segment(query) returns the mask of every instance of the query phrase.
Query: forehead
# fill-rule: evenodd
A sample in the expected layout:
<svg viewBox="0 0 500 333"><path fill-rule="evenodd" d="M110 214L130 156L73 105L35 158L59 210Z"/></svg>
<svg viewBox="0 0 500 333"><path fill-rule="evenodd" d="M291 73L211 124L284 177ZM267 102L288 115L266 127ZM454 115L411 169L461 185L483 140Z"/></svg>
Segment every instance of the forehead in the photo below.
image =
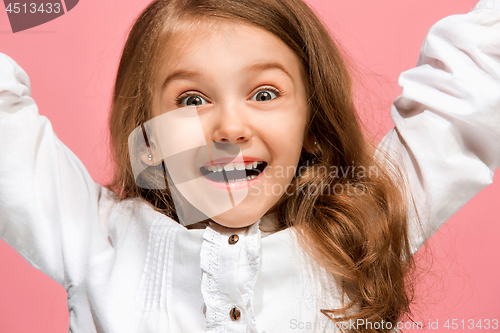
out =
<svg viewBox="0 0 500 333"><path fill-rule="evenodd" d="M253 25L242 23L231 22L219 19L215 20L200 21L193 24L182 24L183 28L178 28L176 32L172 34L162 52L161 73L165 76L174 71L180 69L207 71L213 69L215 73L228 72L238 73L252 65L267 63L276 63L282 66L296 81L302 78L303 70L298 57L283 41L269 31Z"/></svg>

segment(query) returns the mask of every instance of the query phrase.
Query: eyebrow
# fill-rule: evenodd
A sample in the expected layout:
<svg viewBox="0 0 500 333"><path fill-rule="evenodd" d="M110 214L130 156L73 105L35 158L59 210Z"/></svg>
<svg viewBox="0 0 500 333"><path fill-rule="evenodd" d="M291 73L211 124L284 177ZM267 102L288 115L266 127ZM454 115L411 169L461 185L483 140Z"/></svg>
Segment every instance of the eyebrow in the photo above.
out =
<svg viewBox="0 0 500 333"><path fill-rule="evenodd" d="M281 71L287 75L291 79L292 83L294 80L291 74L286 70L284 66L277 62L272 62L268 63L259 63L248 66L243 70L246 72L251 72L264 71L272 69L276 69ZM202 73L196 71L180 69L175 71L169 75L167 77L164 82L162 86L162 90L165 89L170 82L176 79L186 78L190 78L204 76Z"/></svg>
<svg viewBox="0 0 500 333"><path fill-rule="evenodd" d="M259 63L249 66L244 69L244 71L256 72L257 71L263 71L273 69L277 69L283 72L294 82L292 75L287 71L283 65L277 62L273 62L269 63Z"/></svg>
<svg viewBox="0 0 500 333"><path fill-rule="evenodd" d="M167 76L162 86L162 90L164 90L170 82L176 79L187 78L197 77L202 76L202 74L198 72L189 70L185 70L181 69L181 70L174 71L174 72Z"/></svg>

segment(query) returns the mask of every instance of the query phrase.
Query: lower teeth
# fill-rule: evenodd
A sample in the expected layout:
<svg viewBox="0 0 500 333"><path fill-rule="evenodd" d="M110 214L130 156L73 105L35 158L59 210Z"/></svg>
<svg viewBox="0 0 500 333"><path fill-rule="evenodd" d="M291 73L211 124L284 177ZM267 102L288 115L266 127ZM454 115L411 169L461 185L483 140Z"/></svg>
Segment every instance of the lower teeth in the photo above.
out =
<svg viewBox="0 0 500 333"><path fill-rule="evenodd" d="M237 182L248 181L256 178L258 176L253 175L251 176L247 176L246 178L231 180L227 181L229 182Z"/></svg>

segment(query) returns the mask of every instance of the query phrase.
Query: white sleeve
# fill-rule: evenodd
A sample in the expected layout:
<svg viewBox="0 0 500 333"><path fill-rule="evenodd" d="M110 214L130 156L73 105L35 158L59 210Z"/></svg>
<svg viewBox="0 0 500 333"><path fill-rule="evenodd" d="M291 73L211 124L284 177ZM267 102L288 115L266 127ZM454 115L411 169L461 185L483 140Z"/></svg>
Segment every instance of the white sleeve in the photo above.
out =
<svg viewBox="0 0 500 333"><path fill-rule="evenodd" d="M99 220L106 220L102 215L108 213L101 204L109 194L91 179L84 166L78 159L56 136L49 121L44 117L39 115L37 107L30 95L30 85L28 76L18 64L4 54L0 53L0 237L22 255L30 264L39 269L64 286L66 290L77 285L82 280L94 254L106 247L106 226L99 226Z"/></svg>
<svg viewBox="0 0 500 333"><path fill-rule="evenodd" d="M500 0L483 0L468 14L450 16L440 21L431 28L423 44L416 68L403 72L398 81L404 92L395 100L392 110L392 117L396 127L382 140L379 149L386 151L396 160L401 162L408 177L411 192L415 200L423 229L419 228L413 215L410 221L410 238L414 252L461 207L483 188L492 182L494 170L500 166Z"/></svg>

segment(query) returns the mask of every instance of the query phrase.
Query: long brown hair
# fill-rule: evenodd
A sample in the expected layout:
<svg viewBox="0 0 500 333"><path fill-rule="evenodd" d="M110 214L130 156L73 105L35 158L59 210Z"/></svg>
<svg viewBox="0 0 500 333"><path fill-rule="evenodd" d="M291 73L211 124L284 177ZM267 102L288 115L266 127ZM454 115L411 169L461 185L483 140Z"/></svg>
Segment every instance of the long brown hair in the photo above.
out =
<svg viewBox="0 0 500 333"><path fill-rule="evenodd" d="M323 309L323 313L334 321L356 318L372 322L391 322L394 326L404 315L409 315L413 289L408 277L414 266L408 239L407 203L402 176L381 153L375 158L373 148L363 136L353 101L351 80L341 52L323 24L306 4L300 0L159 0L151 3L138 18L131 30L124 48L117 74L110 120L110 142L115 164L114 179L106 186L120 195L122 199L142 197L162 213L177 219L172 198L168 190L145 190L136 185L130 163L127 142L128 136L133 129L150 119L157 73L170 38L183 29L195 27L198 22L214 23L220 20L254 25L271 32L291 48L301 61L305 75L304 79L307 90L309 123L306 135L310 142L316 142L313 153L303 152L298 167L300 171L285 194L274 207L278 221L277 230L295 226L303 249L331 275L340 278L343 293L349 301L340 309ZM359 327L359 331L366 332L389 330ZM316 190L303 196L305 188ZM356 309L356 313L348 315L350 309Z"/></svg>

